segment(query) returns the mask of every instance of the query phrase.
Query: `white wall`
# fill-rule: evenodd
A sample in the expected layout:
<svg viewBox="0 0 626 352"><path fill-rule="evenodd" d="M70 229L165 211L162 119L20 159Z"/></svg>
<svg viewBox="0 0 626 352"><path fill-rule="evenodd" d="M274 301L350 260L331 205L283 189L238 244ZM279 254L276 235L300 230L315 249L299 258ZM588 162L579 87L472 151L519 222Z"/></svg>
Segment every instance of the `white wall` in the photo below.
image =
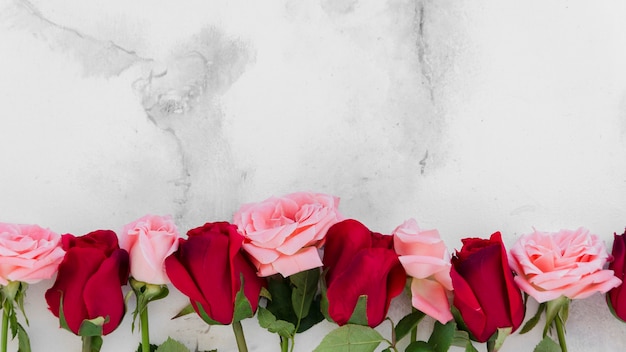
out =
<svg viewBox="0 0 626 352"><path fill-rule="evenodd" d="M438 228L450 249L459 248L461 237L486 236L500 229L508 245L532 229L553 230L585 226L611 244L613 233L624 229L626 178L626 4L621 1L322 1L132 1L2 0L0 4L0 222L35 223L61 233L83 234L99 228L115 230L146 213L172 214L184 231L209 221L228 220L240 204L303 189L340 195L342 212L381 232L388 232L408 217L415 217L423 227ZM600 295L572 304L567 336L571 351L615 351L626 343L626 326L612 317ZM170 322L168 318L185 304L185 298L175 292L165 301L155 303L151 313L152 341L161 342L168 335L200 348L235 349L230 328L208 327L194 316ZM33 350L79 350L79 339L57 327L57 321L46 309L42 294L53 282L43 282L29 288L27 301ZM106 337L103 351L132 351L141 337L131 333L129 315L117 331ZM256 327L254 319L245 324L251 350L277 351L277 339ZM526 351L540 339L539 331L512 337L506 342L505 351ZM308 351L333 326L323 323L299 338L297 351ZM406 302L395 302L392 315L406 308Z"/></svg>

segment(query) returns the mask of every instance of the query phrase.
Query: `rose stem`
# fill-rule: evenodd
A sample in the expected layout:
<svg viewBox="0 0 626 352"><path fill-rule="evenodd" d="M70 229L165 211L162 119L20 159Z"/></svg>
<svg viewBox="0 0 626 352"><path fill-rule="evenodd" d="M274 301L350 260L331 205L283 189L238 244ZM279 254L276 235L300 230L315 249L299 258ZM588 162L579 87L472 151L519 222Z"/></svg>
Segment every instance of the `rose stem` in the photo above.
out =
<svg viewBox="0 0 626 352"><path fill-rule="evenodd" d="M556 324L556 328L560 347L562 352L567 352L567 348L564 329L562 320L559 313L557 315L555 320Z"/></svg>
<svg viewBox="0 0 626 352"><path fill-rule="evenodd" d="M82 336L82 352L91 352L92 348L92 341L93 337L91 336Z"/></svg>
<svg viewBox="0 0 626 352"><path fill-rule="evenodd" d="M5 304L4 311L3 309L2 325L1 346L1 350L2 352L6 352L7 351L7 347L8 327L9 313Z"/></svg>
<svg viewBox="0 0 626 352"><path fill-rule="evenodd" d="M148 308L147 304L143 308L140 314L140 322L141 326L140 326L142 338L142 352L150 352L150 348L149 327L148 312Z"/></svg>
<svg viewBox="0 0 626 352"><path fill-rule="evenodd" d="M289 339L281 336L280 338L281 342L281 352L288 352L289 349L287 348L289 347L288 344Z"/></svg>
<svg viewBox="0 0 626 352"><path fill-rule="evenodd" d="M236 321L238 322L233 322L232 325L236 340L239 352L248 352L248 351L242 326L240 321Z"/></svg>

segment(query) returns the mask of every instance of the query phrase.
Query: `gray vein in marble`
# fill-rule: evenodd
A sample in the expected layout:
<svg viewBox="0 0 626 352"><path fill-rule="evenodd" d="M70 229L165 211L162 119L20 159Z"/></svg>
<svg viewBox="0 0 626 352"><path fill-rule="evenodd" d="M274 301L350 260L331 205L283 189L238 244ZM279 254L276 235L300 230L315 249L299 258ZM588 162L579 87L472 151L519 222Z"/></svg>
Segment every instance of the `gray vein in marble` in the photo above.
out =
<svg viewBox="0 0 626 352"><path fill-rule="evenodd" d="M435 89L433 79L433 71L428 59L428 44L425 33L425 7L424 3L420 1L415 8L415 21L417 25L417 41L416 43L418 51L417 50L420 67L420 71L423 77L426 82L426 86L429 92L431 102L435 103Z"/></svg>
<svg viewBox="0 0 626 352"><path fill-rule="evenodd" d="M206 28L175 49L174 54L163 63L164 67L160 69L155 65L148 76L137 80L133 86L141 98L141 103L149 121L172 137L176 142L181 160L181 177L172 181L182 188L182 196L175 201L178 205L175 215L178 224L195 224L208 218L224 218L224 214L232 214L233 209L238 203L239 184L245 181L240 172L234 167L229 143L222 130L222 120L225 116L214 99L228 90L233 83L244 73L247 65L256 58L246 43L231 39L216 29ZM229 194L229 198L225 200L224 193Z"/></svg>
<svg viewBox="0 0 626 352"><path fill-rule="evenodd" d="M111 41L99 39L81 32L77 30L52 21L44 16L33 4L26 0L16 0L4 8L0 14L0 18L6 27L30 32L34 37L47 43L54 50L72 53L75 59L81 63L85 75L110 77L119 75L127 69L137 63L154 61L149 58L142 57L130 49L124 48Z"/></svg>

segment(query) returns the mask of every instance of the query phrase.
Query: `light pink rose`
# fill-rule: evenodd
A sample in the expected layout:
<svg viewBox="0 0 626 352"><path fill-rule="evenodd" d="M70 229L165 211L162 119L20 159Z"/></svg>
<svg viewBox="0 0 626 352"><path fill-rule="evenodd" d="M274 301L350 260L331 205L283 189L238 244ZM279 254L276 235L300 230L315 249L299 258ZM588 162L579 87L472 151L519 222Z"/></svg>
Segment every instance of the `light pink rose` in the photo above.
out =
<svg viewBox="0 0 626 352"><path fill-rule="evenodd" d="M393 231L394 239L394 248L407 274L413 278L411 283L412 305L416 308L444 324L453 319L448 299L448 292L453 290L450 274L451 262L451 257L437 230L420 230L416 220L410 218Z"/></svg>
<svg viewBox="0 0 626 352"><path fill-rule="evenodd" d="M328 228L342 219L337 209L340 198L324 194L299 192L286 195L279 198L273 197L259 203L244 204L234 215L234 222L244 237L243 249L249 254L257 269L257 274L262 277L268 276L279 273L286 277L299 272L323 266L317 249L322 246Z"/></svg>
<svg viewBox="0 0 626 352"><path fill-rule="evenodd" d="M28 225L0 223L0 285L5 286L10 281L19 281L31 284L50 278L57 272L58 266L64 257L65 253L60 244L61 236L47 229L42 228L36 225Z"/></svg>
<svg viewBox="0 0 626 352"><path fill-rule="evenodd" d="M151 284L162 285L170 282L166 274L164 264L164 259L177 250L179 234L175 224L170 216L163 216L147 215L125 226L121 233L120 240L121 248L126 249L130 256L130 272L132 277L136 280Z"/></svg>
<svg viewBox="0 0 626 352"><path fill-rule="evenodd" d="M534 298L540 303L556 299L563 296L573 299L581 299L589 296L596 292L606 292L612 288L618 286L622 281L613 275L613 270L602 270L609 256L604 244L596 235L590 234L587 229L580 228L574 231L568 229L552 233L536 231L532 233L521 236L510 251L511 255L509 260L511 269L518 273L514 280L522 290Z"/></svg>

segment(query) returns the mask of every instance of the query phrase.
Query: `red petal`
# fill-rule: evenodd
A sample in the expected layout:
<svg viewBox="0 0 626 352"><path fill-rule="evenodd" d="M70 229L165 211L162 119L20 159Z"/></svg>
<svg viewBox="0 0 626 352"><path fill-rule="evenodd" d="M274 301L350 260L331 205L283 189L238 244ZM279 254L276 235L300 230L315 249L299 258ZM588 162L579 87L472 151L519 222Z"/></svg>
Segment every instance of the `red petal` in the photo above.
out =
<svg viewBox="0 0 626 352"><path fill-rule="evenodd" d="M180 237L179 242L179 249L174 253L165 259L165 266L168 277L172 283L180 292L189 297L192 302L195 301L206 304L204 297L197 286L195 280L192 278L184 264L182 263L180 258L183 246L187 240Z"/></svg>
<svg viewBox="0 0 626 352"><path fill-rule="evenodd" d="M86 284L90 278L98 269L101 263L105 258L104 254L99 250L95 248L79 248L75 247L67 251L63 261L60 265L55 283L49 290L47 290L45 295L49 308L55 316L59 317L59 305L62 294L63 296L64 315L70 329L77 335L81 322L88 317L87 309L83 300L83 291Z"/></svg>
<svg viewBox="0 0 626 352"><path fill-rule="evenodd" d="M367 294L367 307L368 325L374 327L378 325L385 319L391 299L399 294L403 290L406 275L394 251L382 248L369 248L358 252L347 269L337 275L336 280L329 285L327 292L329 303L329 313L333 320L340 325L346 324L351 317L359 297Z"/></svg>
<svg viewBox="0 0 626 352"><path fill-rule="evenodd" d="M123 294L121 289L120 274L124 267L128 272L128 253L124 250L118 249L112 253L110 257L104 260L97 271L90 277L85 286L83 298L88 312L88 319L92 319L100 316L105 317L109 316L109 322L104 324L103 329L103 335L107 335L118 327L125 313L125 307Z"/></svg>
<svg viewBox="0 0 626 352"><path fill-rule="evenodd" d="M323 261L324 267L329 269L326 275L326 281L329 286L336 276L340 274L352 261L357 252L363 249L371 247L372 240L371 231L361 223L355 220L349 219L335 224L329 228L326 238Z"/></svg>

